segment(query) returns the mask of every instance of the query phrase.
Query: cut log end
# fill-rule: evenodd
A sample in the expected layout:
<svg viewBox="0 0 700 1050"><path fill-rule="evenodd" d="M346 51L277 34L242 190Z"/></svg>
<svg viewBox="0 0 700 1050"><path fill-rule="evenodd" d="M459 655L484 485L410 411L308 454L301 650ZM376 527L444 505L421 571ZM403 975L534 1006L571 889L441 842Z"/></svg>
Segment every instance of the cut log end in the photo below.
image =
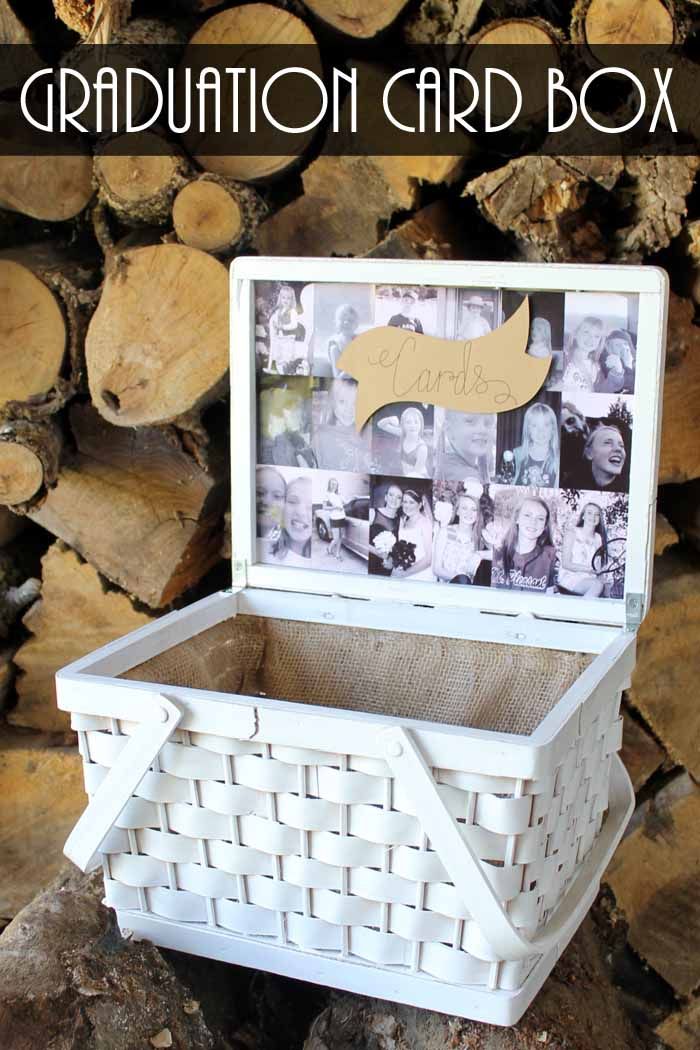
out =
<svg viewBox="0 0 700 1050"><path fill-rule="evenodd" d="M64 316L55 295L28 267L14 261L0 260L0 300L4 305L0 315L0 357L3 369L2 391L0 395L0 410L10 401L26 401L46 393L55 385L60 373L66 348L67 332Z"/></svg>
<svg viewBox="0 0 700 1050"><path fill-rule="evenodd" d="M44 479L43 465L38 455L25 446L0 441L0 503L9 506L15 506L31 500L41 489Z"/></svg>
<svg viewBox="0 0 700 1050"><path fill-rule="evenodd" d="M159 245L125 251L107 278L100 303L90 323L86 341L86 358L90 391L93 402L103 418L121 427L166 423L215 399L226 374L228 358L228 305L227 272L224 266L207 254L185 245Z"/></svg>
<svg viewBox="0 0 700 1050"><path fill-rule="evenodd" d="M230 66L245 66L249 64L248 51L251 45L275 44L307 45L307 58L304 65L321 73L321 60L313 34L302 20L285 10L267 3L252 3L225 10L209 18L189 41L190 45L228 45ZM313 131L296 137L295 147L299 150L296 155L262 156L212 155L207 151L207 136L184 135L187 150L205 170L245 182L271 178L280 174L298 162L299 157L312 141ZM288 124L300 123L291 118L297 100L291 95ZM186 49L183 59L184 64L193 59ZM285 123L285 116L280 114L281 121Z"/></svg>
<svg viewBox="0 0 700 1050"><path fill-rule="evenodd" d="M17 513L24 513L44 496L46 487L52 485L57 478L62 446L61 430L52 421L34 422L23 419L7 420L0 429L0 504L12 507Z"/></svg>
<svg viewBox="0 0 700 1050"><path fill-rule="evenodd" d="M341 3L336 0L306 0L306 6L320 19L340 33L358 39L370 39L393 23L399 14L407 4L407 0L388 0L380 4L373 0L345 0Z"/></svg>
<svg viewBox="0 0 700 1050"><path fill-rule="evenodd" d="M161 224L167 220L174 195L184 183L189 172L189 164L178 151L150 132L130 136L128 154L122 154L121 138L114 140L95 160L95 174L100 190L100 197L125 224Z"/></svg>
<svg viewBox="0 0 700 1050"><path fill-rule="evenodd" d="M58 222L73 218L85 208L93 195L92 162L87 155L33 156L29 155L13 156L0 156L0 207L40 220ZM0 144L4 137L0 133Z"/></svg>
<svg viewBox="0 0 700 1050"><path fill-rule="evenodd" d="M240 240L244 230L244 222L240 205L233 195L222 186L210 181L198 180L184 187L176 197L173 207L173 219L175 231L180 241L189 246L209 252L223 251Z"/></svg>
<svg viewBox="0 0 700 1050"><path fill-rule="evenodd" d="M595 55L597 47L623 44L664 46L673 44L676 37L673 17L670 10L662 0L616 0L615 4L607 0L579 0L572 13L572 39L576 42L586 42ZM605 52L599 57L604 58Z"/></svg>
<svg viewBox="0 0 700 1050"><path fill-rule="evenodd" d="M468 69L477 79L483 76L484 68L492 64L487 47L492 46L509 47L525 45L540 47L541 66L555 68L560 66L558 45L562 35L545 21L538 18L518 19L506 19L490 24L474 36L472 41L475 45L469 60ZM522 102L522 114L532 120L547 109L547 92L541 80L532 83ZM527 48L523 51L510 51L509 70L519 83L532 82L532 60L527 56ZM512 112L512 88L497 85L492 94L492 105L494 113L504 116Z"/></svg>

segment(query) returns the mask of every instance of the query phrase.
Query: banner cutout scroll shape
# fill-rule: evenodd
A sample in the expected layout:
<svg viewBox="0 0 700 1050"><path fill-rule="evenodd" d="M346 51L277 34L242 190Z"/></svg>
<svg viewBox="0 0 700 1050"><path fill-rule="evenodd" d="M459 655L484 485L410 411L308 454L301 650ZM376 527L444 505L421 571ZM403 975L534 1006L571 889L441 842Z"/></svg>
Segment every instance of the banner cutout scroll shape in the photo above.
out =
<svg viewBox="0 0 700 1050"><path fill-rule="evenodd" d="M526 353L529 336L529 302L527 298L505 323L488 334L472 340L450 340L387 326L372 328L353 339L338 358L338 368L357 380L359 385L356 403L356 425L358 432L373 413L385 405L400 401L416 401L470 413L495 413L511 410L529 402L542 387L550 367L551 357L536 358Z"/></svg>

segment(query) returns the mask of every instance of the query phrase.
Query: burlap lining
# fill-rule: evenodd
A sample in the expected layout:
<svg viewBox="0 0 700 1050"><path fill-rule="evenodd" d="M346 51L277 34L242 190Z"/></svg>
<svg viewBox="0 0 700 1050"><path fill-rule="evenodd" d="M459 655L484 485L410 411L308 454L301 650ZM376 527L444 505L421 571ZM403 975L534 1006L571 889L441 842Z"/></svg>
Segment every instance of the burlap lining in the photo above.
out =
<svg viewBox="0 0 700 1050"><path fill-rule="evenodd" d="M530 735L592 660L584 654L359 628L240 615L207 630L128 671L120 677L164 685L192 687L232 693L240 692L318 705L524 735Z"/></svg>

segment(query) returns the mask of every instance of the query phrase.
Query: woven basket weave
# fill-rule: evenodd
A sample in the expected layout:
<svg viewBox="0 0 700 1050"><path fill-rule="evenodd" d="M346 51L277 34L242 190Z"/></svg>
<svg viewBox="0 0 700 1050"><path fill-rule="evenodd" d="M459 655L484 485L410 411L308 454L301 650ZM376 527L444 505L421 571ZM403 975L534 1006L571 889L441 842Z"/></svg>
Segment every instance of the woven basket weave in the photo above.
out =
<svg viewBox="0 0 700 1050"><path fill-rule="evenodd" d="M537 957L509 959L494 951L447 872L415 814L414 803L384 760L345 750L341 723L334 752L178 730L162 748L102 846L107 902L116 908L207 927L399 971L425 975L445 982L515 990L524 982ZM427 711L439 722L528 734L591 660L586 655L239 616L131 669L124 677L168 685L237 690L244 684L270 696L285 688L284 698L409 717ZM619 745L615 697L611 696L551 775L533 782L453 768L432 769L442 803L487 873L488 880L516 929L533 938L556 906L599 832L607 804L611 755ZM94 793L138 726L128 722L74 713L89 794Z"/></svg>

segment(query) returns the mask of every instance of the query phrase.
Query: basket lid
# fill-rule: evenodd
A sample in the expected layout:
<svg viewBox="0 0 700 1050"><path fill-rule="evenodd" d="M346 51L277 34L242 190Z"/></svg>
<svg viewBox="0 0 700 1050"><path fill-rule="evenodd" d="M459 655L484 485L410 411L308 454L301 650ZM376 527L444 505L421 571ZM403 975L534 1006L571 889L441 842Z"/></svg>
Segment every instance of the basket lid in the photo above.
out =
<svg viewBox="0 0 700 1050"><path fill-rule="evenodd" d="M485 611L636 628L648 606L651 584L668 286L666 273L654 267L242 257L231 267L232 533L234 583L289 591L406 601L419 606L469 607ZM431 335L462 346L506 324L527 297L529 306L528 355L552 360L543 385L526 404L499 413L469 413L429 402L397 401L379 407L359 432L354 425L358 385L338 364L341 353L358 335L383 326L404 329L421 351Z"/></svg>

